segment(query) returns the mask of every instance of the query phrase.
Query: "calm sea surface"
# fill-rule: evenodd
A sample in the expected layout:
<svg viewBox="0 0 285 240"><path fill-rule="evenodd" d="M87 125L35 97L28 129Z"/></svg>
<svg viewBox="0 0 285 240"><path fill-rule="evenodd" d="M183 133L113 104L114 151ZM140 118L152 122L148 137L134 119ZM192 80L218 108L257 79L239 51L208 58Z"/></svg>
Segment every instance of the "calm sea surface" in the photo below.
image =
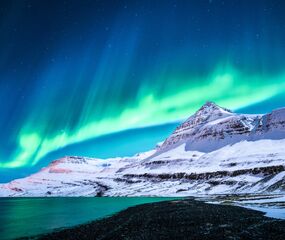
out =
<svg viewBox="0 0 285 240"><path fill-rule="evenodd" d="M73 226L79 224L85 223L89 221L101 218L115 213L128 207L141 204L173 199L174 198L130 197L102 197L84 198L80 197L78 198L0 198L0 240L13 239L26 236L30 236L49 232L55 229Z"/></svg>

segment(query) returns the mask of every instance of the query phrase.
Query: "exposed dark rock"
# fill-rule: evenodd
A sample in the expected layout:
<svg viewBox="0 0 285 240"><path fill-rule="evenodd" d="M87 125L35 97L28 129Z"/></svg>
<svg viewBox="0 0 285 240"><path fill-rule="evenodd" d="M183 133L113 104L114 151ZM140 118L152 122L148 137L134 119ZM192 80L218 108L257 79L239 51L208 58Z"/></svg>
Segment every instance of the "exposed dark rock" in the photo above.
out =
<svg viewBox="0 0 285 240"><path fill-rule="evenodd" d="M99 182L96 182L97 186L94 188L98 191L97 192L96 196L98 197L102 197L106 191L110 189L110 187Z"/></svg>
<svg viewBox="0 0 285 240"><path fill-rule="evenodd" d="M142 174L125 174L124 177L129 178L156 178L164 180L167 179L182 179L182 178L190 180L207 180L213 178L218 178L228 176L232 177L245 174L254 174L252 175L262 174L265 176L270 175L277 174L283 171L285 171L285 167L282 165L277 165L279 166L257 167L259 168L246 169L231 171L218 171L214 172L196 173L191 173L189 174L185 173L163 174L150 174L146 173Z"/></svg>

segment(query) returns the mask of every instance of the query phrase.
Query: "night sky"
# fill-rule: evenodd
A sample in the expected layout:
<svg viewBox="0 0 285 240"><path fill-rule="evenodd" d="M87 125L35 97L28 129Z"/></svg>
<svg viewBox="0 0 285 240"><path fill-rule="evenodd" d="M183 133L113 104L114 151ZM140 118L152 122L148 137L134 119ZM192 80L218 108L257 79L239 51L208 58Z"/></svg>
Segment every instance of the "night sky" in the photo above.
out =
<svg viewBox="0 0 285 240"><path fill-rule="evenodd" d="M129 129L140 129L144 127L178 121L190 115L206 101L210 100L233 110L255 113L263 113L285 105L285 1L239 0L155 1L114 1L106 0L50 1L0 0L0 102L1 106L0 121L0 167L3 175L13 169L19 173L23 169L31 168L52 152L106 135ZM150 130L142 137L152 139L142 149L160 138L152 138ZM161 140L169 133L170 129L163 127L161 131ZM118 137L125 143L129 140L124 134ZM87 154L96 156L96 147L92 152ZM109 149L107 156L117 153ZM79 154L84 155L84 148L80 149ZM112 146L112 137L108 141ZM70 152L60 151L64 155Z"/></svg>

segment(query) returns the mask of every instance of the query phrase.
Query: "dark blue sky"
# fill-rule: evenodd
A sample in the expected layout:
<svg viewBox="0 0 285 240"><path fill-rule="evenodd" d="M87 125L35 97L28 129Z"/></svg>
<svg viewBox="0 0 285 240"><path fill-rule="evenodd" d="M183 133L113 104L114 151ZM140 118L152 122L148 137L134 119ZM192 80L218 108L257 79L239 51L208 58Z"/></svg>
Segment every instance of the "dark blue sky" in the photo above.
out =
<svg viewBox="0 0 285 240"><path fill-rule="evenodd" d="M284 99L285 75L284 63L285 35L285 2L280 0L271 1L257 0L246 1L236 0L220 1L216 0L178 1L86 1L5 1L0 2L0 96L1 107L0 122L1 139L0 156L0 167L4 169L34 166L47 154L61 148L107 134L129 129L164 123L181 119L191 114L206 100L211 100L230 108L241 109L251 112L265 112L281 105Z"/></svg>

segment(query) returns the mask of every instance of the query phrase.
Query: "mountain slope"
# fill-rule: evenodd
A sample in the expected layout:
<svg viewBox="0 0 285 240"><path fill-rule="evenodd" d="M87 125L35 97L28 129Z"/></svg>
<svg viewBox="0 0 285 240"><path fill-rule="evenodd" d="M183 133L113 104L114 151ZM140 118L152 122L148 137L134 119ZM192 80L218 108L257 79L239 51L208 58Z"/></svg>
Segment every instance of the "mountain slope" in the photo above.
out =
<svg viewBox="0 0 285 240"><path fill-rule="evenodd" d="M285 109L274 110L272 113L263 115L237 114L233 113L229 110L222 108L211 102L208 102L200 108L196 113L179 126L176 129L162 145L159 150L161 151L165 151L185 142L187 150L196 150L205 152L209 152L230 144L236 143L243 140L248 140L250 141L262 139L281 139L285 138Z"/></svg>
<svg viewBox="0 0 285 240"><path fill-rule="evenodd" d="M208 101L193 115L180 125L174 131L157 149L130 157L106 159L95 159L80 157L66 157L55 161L41 171L26 178L15 180L9 183L0 185L0 196L139 196L145 195L152 196L183 196L200 194L245 193L285 193L285 109L276 110L268 114L260 115L237 114Z"/></svg>

